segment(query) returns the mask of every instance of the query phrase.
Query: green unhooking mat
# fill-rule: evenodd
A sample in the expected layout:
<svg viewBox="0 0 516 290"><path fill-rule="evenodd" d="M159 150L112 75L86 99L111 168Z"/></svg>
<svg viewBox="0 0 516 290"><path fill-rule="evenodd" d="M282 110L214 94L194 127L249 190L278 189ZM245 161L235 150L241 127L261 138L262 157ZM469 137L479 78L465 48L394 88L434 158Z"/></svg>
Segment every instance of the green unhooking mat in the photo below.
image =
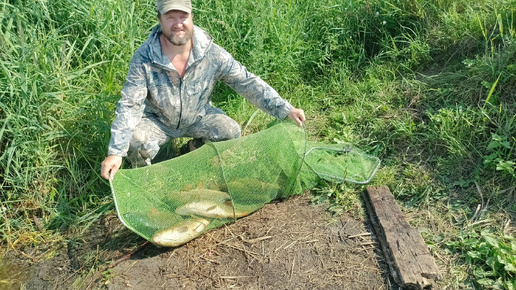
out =
<svg viewBox="0 0 516 290"><path fill-rule="evenodd" d="M232 140L206 144L197 150L173 159L142 168L119 170L112 181L111 186L119 218L127 227L141 236L159 246L174 247L185 243L206 231L255 212L273 200L301 193L305 190L313 188L322 179L340 182L368 183L375 173L380 163L378 158L366 155L349 145L337 144L331 145L307 141L305 130L289 122L283 122L261 132Z"/></svg>

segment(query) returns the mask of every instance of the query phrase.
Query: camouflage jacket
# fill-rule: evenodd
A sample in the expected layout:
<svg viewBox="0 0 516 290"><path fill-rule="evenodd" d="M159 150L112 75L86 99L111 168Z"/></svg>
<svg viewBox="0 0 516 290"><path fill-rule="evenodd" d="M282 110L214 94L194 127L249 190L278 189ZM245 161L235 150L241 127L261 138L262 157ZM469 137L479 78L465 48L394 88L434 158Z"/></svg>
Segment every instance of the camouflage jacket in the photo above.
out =
<svg viewBox="0 0 516 290"><path fill-rule="evenodd" d="M167 126L179 129L188 127L204 116L206 110L210 105L211 95L215 85L219 79L263 111L280 119L284 119L293 108L287 101L281 98L277 92L260 78L250 72L221 47L214 43L210 35L198 27L194 25L193 46L183 80L168 58L161 51L160 40L161 30L158 24L152 31L146 41L141 45L132 58L127 78L121 93L121 98L117 106L116 115L111 127L111 137L108 151L108 155L126 156L129 145L134 129L144 114L151 114Z"/></svg>

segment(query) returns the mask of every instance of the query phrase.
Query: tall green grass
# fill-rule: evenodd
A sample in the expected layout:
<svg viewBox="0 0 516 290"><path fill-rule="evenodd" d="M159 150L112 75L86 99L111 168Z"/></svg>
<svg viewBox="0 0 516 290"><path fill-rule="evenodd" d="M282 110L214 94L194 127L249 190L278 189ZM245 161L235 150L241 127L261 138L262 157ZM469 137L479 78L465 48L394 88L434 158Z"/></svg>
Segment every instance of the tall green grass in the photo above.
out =
<svg viewBox="0 0 516 290"><path fill-rule="evenodd" d="M126 73L123 68L127 67L132 51L144 40L144 36L138 32L142 25L148 29L153 24L151 4L134 2L104 4L99 1L54 1L50 3L38 1L15 1L11 3L3 1L0 6L0 37L2 44L0 48L0 114L2 121L0 171L1 198L2 206L7 209L2 220L2 240L6 239L6 228L15 233L34 230L34 225L29 224L33 216L44 219L44 223L56 228L68 224L107 196L108 190L98 177L98 164L105 155L110 123L117 98Z"/></svg>
<svg viewBox="0 0 516 290"><path fill-rule="evenodd" d="M515 2L506 0L452 1L380 0L310 1L306 0L236 1L194 1L194 22L209 32L215 40L253 72L261 76L294 105L305 109L308 117L307 126L311 138L329 142L348 141L381 158L384 164L373 184L387 184L412 218L411 223L431 230L423 232L425 239L437 256L446 278L441 285L453 288L480 286L513 289L510 282L515 280L513 229L506 220L516 221L515 165L516 159L516 53ZM40 220L44 230L50 234L71 226L85 228L105 212L112 210L109 187L99 175L100 165L107 151L110 125L132 55L157 22L154 1L56 0L52 1L20 0L0 1L0 242L10 246L42 243L35 220ZM249 133L262 129L271 119L223 85L218 85L213 101L246 128ZM323 185L313 194L322 194L334 201L333 211L359 211L359 200L349 198L353 191L358 194L362 187Z"/></svg>

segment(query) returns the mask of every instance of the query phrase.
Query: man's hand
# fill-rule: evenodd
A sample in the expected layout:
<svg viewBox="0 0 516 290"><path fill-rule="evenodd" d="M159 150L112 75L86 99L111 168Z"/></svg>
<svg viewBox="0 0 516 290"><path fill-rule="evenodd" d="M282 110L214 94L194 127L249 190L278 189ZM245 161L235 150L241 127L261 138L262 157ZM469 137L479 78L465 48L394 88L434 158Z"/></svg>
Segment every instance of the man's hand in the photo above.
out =
<svg viewBox="0 0 516 290"><path fill-rule="evenodd" d="M101 176L107 180L112 179L120 167L122 163L122 157L113 155L110 155L102 162L101 167Z"/></svg>
<svg viewBox="0 0 516 290"><path fill-rule="evenodd" d="M288 115L289 118L295 122L296 122L299 127L302 127L303 123L306 119L305 118L304 111L301 109L293 108Z"/></svg>

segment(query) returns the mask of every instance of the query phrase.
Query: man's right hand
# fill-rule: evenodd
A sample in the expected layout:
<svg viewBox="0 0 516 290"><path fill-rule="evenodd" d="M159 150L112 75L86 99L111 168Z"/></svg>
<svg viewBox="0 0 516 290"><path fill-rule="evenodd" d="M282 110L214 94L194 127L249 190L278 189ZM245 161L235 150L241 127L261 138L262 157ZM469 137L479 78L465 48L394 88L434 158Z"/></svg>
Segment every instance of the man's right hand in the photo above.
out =
<svg viewBox="0 0 516 290"><path fill-rule="evenodd" d="M101 176L107 180L112 179L120 167L122 163L122 156L110 155L102 162L101 167Z"/></svg>

